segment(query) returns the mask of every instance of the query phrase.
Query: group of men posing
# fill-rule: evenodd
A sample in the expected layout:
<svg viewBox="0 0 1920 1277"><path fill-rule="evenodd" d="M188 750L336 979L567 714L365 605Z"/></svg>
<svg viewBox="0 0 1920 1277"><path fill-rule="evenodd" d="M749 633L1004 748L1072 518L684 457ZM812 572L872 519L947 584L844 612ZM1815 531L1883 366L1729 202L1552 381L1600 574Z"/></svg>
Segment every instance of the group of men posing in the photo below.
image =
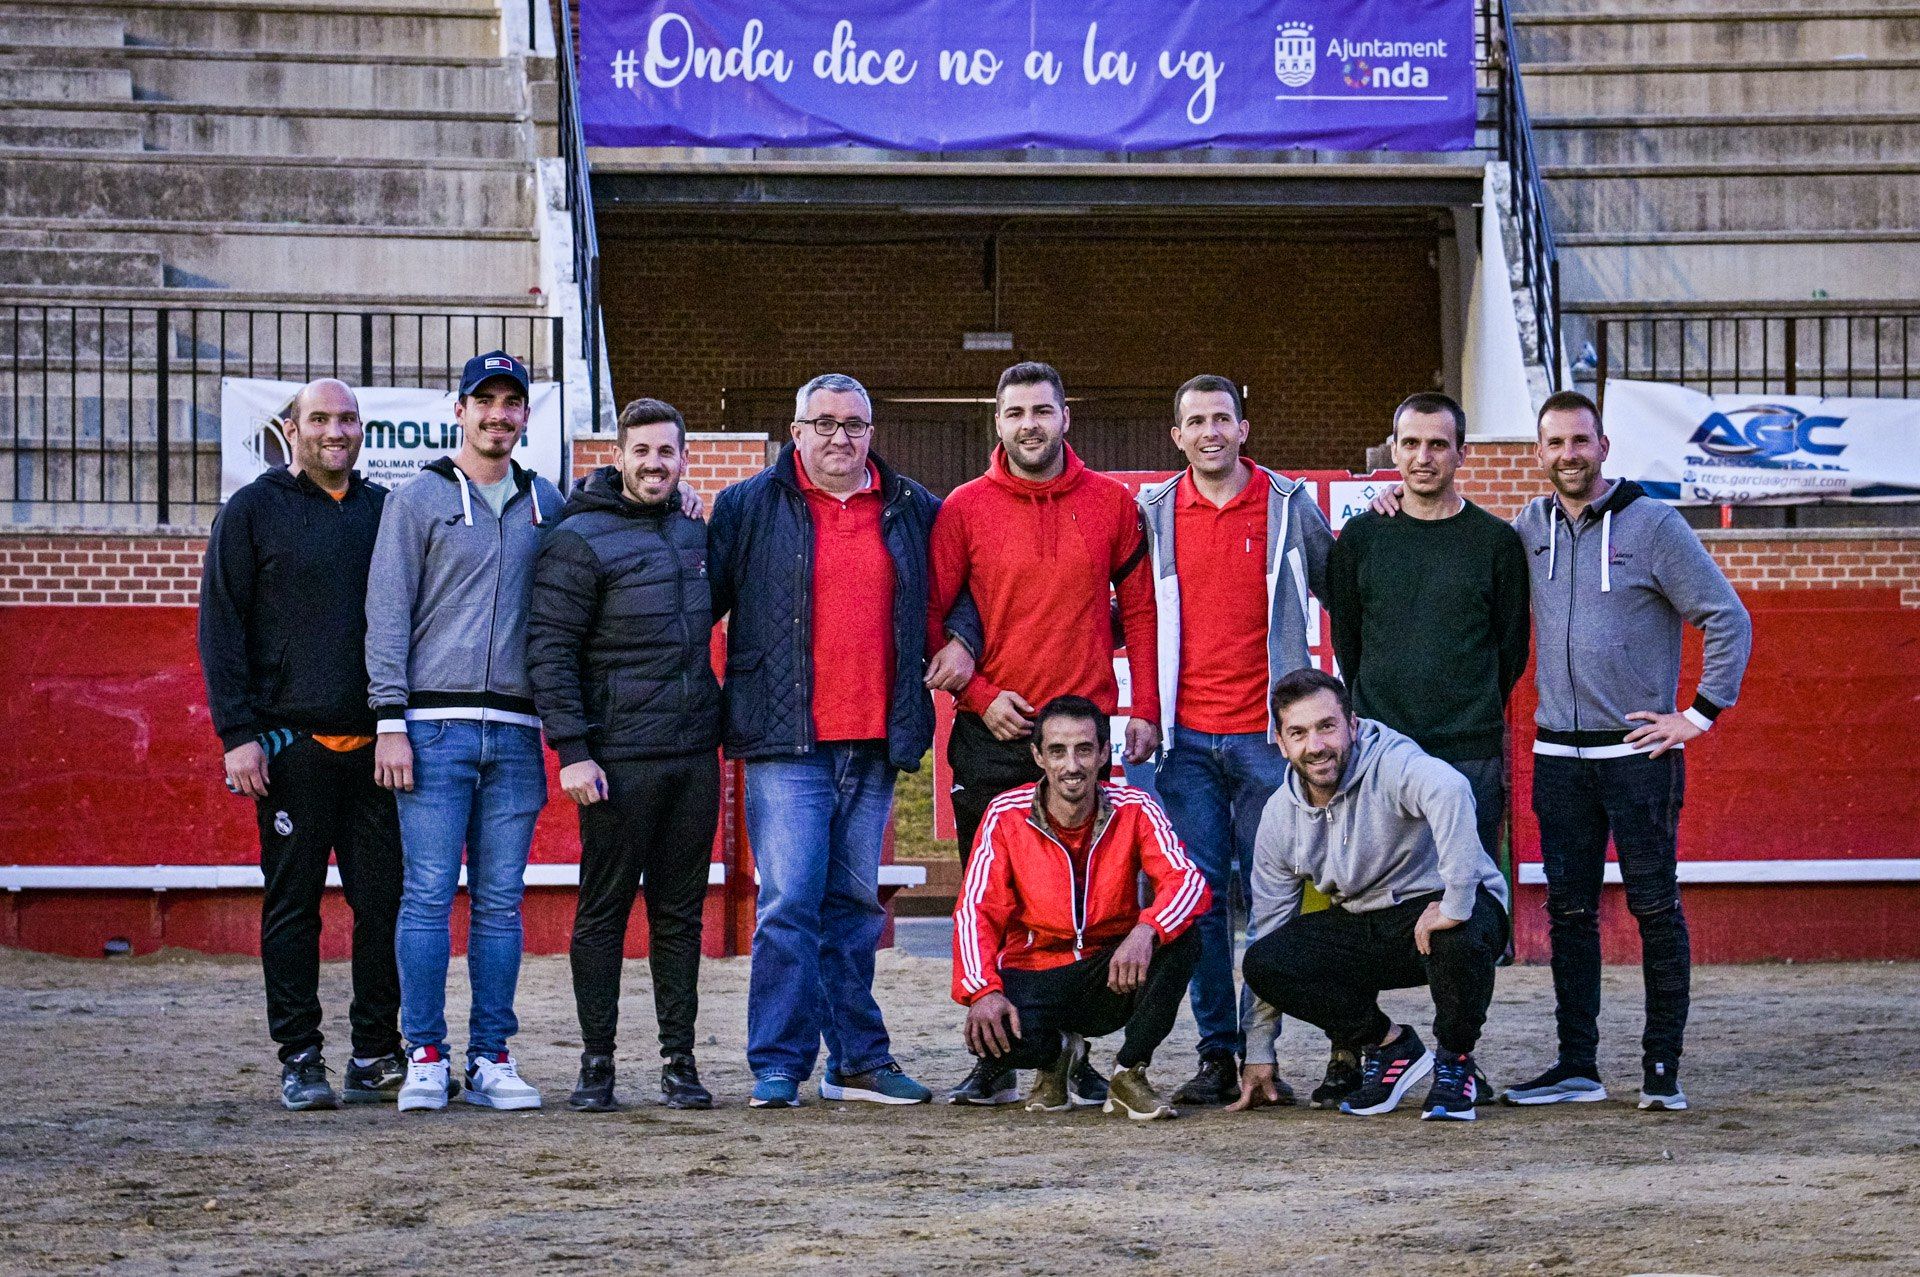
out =
<svg viewBox="0 0 1920 1277"><path fill-rule="evenodd" d="M1334 536L1306 489L1244 456L1249 426L1231 380L1197 376L1175 392L1172 437L1188 468L1139 494L1083 465L1067 442L1072 413L1058 372L1029 361L1001 374L989 470L942 502L880 459L870 396L855 379L828 373L799 388L790 439L767 470L720 493L708 524L688 491L682 414L656 399L627 404L615 457L566 498L511 458L527 420L527 371L510 354L470 360L458 393L462 446L389 494L354 473L362 431L351 389L334 380L308 384L288 409L293 460L237 492L214 526L203 583L200 647L231 788L257 800L265 879L262 961L288 1108L332 1107L317 991L319 908L331 849L355 920L348 1102L539 1107L511 1057L525 864L545 790L542 729L581 814L582 859L570 959L584 1047L572 1108L610 1110L624 931L637 894L646 906L667 1105L709 1107L693 1056L702 906L719 803L718 747L745 764L745 818L760 882L747 1017L753 1108L793 1107L826 1042L822 1098L907 1105L933 1096L896 1063L873 984L881 850L897 772L917 769L934 739L933 688L955 694L951 794L966 872L954 915L953 986L976 1065L947 1099L981 1106L1021 1101L1016 1069L1037 1070L1026 1107L1168 1117L1179 1103L1246 1108L1295 1100L1273 1063L1283 1013L1326 1031L1332 1055L1313 1105L1385 1113L1430 1074L1424 1117L1473 1119L1482 1077L1472 1059L1510 933L1508 881L1496 862L1505 803L1504 704L1537 639L1539 696L1533 792L1546 872L1560 1051L1551 1068L1503 1095L1521 1105L1606 1098L1597 1067L1600 890L1610 840L1642 938L1647 992L1641 1107L1675 1108L1691 966L1674 865L1685 746L1735 701L1752 637L1745 609L1679 514L1600 474L1608 446L1595 405L1575 392L1552 396L1539 414L1537 456L1553 488L1509 526L1457 494L1465 414L1443 394L1412 395L1392 419L1402 484ZM471 902L469 1035L464 1073L452 1071L444 1006L452 907L463 863ZM1145 1072L1189 995L1200 1034L1198 1072L1165 1100ZM1154 795L1110 779L1119 645L1132 675L1123 757L1154 768ZM1430 985L1437 1052L1378 1007L1382 989ZM1690 708L1675 711L1682 622L1705 630L1706 664ZM1315 598L1326 609L1344 682L1310 665ZM1235 889L1250 909L1240 997L1233 971ZM1091 1066L1087 1038L1123 1033L1110 1077ZM712 626L728 621L724 682L711 669Z"/></svg>

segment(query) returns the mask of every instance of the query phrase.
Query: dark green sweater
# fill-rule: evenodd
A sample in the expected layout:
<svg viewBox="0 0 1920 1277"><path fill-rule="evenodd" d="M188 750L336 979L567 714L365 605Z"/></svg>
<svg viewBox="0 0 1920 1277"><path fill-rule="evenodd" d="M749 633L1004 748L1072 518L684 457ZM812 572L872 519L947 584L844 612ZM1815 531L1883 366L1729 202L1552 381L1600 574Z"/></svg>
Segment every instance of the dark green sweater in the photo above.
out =
<svg viewBox="0 0 1920 1277"><path fill-rule="evenodd" d="M1524 545L1511 526L1468 501L1459 513L1442 520L1420 520L1403 513L1390 518L1364 512L1344 525L1327 563L1328 607L1336 657L1353 693L1356 711L1411 736L1425 751L1450 762L1485 759L1501 753L1506 697L1526 666L1529 650L1529 580Z"/></svg>

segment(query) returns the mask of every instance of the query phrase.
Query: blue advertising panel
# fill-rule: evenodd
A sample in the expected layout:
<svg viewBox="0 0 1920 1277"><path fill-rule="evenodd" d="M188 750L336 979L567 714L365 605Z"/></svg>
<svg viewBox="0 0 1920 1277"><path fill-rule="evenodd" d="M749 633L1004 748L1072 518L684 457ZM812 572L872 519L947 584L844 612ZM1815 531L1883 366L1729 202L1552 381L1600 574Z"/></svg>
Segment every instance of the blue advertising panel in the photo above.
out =
<svg viewBox="0 0 1920 1277"><path fill-rule="evenodd" d="M594 147L871 147L917 151L1050 148L1145 152L1207 146L1258 149L1445 151L1472 147L1476 114L1473 0L1184 0L1111 0L1098 4L1027 0L581 0L580 96L587 141Z"/></svg>

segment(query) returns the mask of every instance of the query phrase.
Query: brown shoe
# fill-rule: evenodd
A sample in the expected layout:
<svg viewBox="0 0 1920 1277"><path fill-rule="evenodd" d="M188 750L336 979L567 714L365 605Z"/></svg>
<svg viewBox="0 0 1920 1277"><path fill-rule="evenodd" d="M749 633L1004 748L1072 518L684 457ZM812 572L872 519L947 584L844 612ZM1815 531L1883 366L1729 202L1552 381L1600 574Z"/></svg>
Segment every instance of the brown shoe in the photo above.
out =
<svg viewBox="0 0 1920 1277"><path fill-rule="evenodd" d="M1175 1109L1159 1096L1148 1079L1143 1064L1117 1070L1109 1078L1109 1095L1104 1107L1106 1114L1123 1115L1132 1120L1153 1120L1177 1117Z"/></svg>

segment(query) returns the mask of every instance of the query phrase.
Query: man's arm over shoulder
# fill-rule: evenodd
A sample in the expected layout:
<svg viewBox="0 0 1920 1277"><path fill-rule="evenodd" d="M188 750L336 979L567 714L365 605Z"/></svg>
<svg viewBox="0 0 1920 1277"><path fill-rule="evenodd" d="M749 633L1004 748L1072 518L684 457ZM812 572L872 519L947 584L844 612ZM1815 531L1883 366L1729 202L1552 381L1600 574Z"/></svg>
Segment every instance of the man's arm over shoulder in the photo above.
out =
<svg viewBox="0 0 1920 1277"><path fill-rule="evenodd" d="M1655 560L1655 578L1662 591L1684 619L1702 631L1705 639L1703 667L1695 698L1686 715L1703 729L1736 701L1751 652L1753 623L1747 609L1697 534L1674 509L1663 506L1666 515Z"/></svg>
<svg viewBox="0 0 1920 1277"><path fill-rule="evenodd" d="M1297 915L1304 892L1303 881L1290 863L1286 836L1287 820L1275 806L1288 800L1278 792L1267 801L1256 835L1251 873L1251 898L1247 940L1248 944L1285 926ZM1273 1064L1280 1013L1243 986L1241 1002L1247 1064Z"/></svg>
<svg viewBox="0 0 1920 1277"><path fill-rule="evenodd" d="M225 749L232 749L256 737L258 729L248 692L248 619L253 607L257 562L253 525L255 499L250 486L237 492L216 517L203 562L198 619L198 644L213 725Z"/></svg>
<svg viewBox="0 0 1920 1277"><path fill-rule="evenodd" d="M416 479L396 487L385 499L371 564L366 603L366 661L369 677L369 700L383 732L404 731L404 713L410 697L409 670L413 625L431 529L422 487Z"/></svg>
<svg viewBox="0 0 1920 1277"><path fill-rule="evenodd" d="M741 524L742 484L734 484L722 490L715 500L707 527L708 550L707 569L713 616L717 623L733 610L740 573L738 558L743 549Z"/></svg>
<svg viewBox="0 0 1920 1277"><path fill-rule="evenodd" d="M949 628L972 648L976 660L985 654L984 626L969 586L971 563L971 538L968 517L968 496L958 490L937 509L930 536L929 571L928 652L936 652L943 645ZM977 671L956 699L960 709L976 714L983 712L1002 691ZM979 636L980 646L972 647L973 635ZM959 629L948 623L958 620ZM969 616L973 634L968 634Z"/></svg>
<svg viewBox="0 0 1920 1277"><path fill-rule="evenodd" d="M598 557L588 542L569 526L548 530L537 555L529 605L526 647L528 671L536 707L546 735L564 767L589 759L587 717L584 702L581 655L599 610L601 587Z"/></svg>

